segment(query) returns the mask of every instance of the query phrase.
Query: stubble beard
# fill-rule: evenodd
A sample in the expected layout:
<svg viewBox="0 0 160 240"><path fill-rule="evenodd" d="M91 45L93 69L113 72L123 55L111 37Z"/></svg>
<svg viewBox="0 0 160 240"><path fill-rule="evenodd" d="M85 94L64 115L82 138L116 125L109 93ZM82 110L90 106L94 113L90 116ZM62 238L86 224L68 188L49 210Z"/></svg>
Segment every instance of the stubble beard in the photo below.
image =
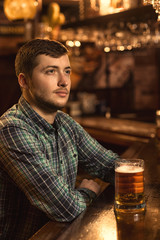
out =
<svg viewBox="0 0 160 240"><path fill-rule="evenodd" d="M35 96L35 99L37 107L44 111L44 112L49 113L55 112L59 110L61 110L66 106L68 99L67 97L65 104L64 102L64 104L60 104L52 102L48 100L46 100L40 96Z"/></svg>

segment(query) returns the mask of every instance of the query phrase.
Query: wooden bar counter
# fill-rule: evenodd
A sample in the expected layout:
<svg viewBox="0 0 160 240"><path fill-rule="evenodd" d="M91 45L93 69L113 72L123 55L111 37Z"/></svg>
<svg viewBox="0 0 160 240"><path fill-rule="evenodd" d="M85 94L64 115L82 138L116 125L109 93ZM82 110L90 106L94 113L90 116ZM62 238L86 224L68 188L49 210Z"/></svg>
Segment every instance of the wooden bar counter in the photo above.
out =
<svg viewBox="0 0 160 240"><path fill-rule="evenodd" d="M135 142L142 142L147 143L149 139L154 137L155 135L156 124L154 123L142 122L134 120L123 119L117 118L108 118L108 119L102 116L100 117L96 116L98 117L76 117L75 120L83 126L88 133L99 141L101 142L114 144L122 146L129 146Z"/></svg>
<svg viewBox="0 0 160 240"><path fill-rule="evenodd" d="M160 150L158 150L155 139L150 139L149 143L137 142L131 145L122 155L122 157L127 158L137 157L145 160L145 189L146 209L146 213L122 214L115 217L114 208L114 188L109 185L87 209L82 213L71 223L60 223L52 221L49 222L30 238L30 240L159 240L160 238Z"/></svg>

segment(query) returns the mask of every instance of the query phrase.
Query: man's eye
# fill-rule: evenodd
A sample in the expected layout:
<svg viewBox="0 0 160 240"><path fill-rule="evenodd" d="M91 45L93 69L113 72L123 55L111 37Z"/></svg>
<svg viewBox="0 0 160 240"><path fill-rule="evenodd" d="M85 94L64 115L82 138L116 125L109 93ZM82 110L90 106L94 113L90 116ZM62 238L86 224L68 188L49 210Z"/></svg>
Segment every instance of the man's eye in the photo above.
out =
<svg viewBox="0 0 160 240"><path fill-rule="evenodd" d="M71 74L71 70L66 70L66 72L65 70L66 74L70 75Z"/></svg>
<svg viewBox="0 0 160 240"><path fill-rule="evenodd" d="M47 74L51 74L55 73L55 70L54 69L50 69L46 71Z"/></svg>

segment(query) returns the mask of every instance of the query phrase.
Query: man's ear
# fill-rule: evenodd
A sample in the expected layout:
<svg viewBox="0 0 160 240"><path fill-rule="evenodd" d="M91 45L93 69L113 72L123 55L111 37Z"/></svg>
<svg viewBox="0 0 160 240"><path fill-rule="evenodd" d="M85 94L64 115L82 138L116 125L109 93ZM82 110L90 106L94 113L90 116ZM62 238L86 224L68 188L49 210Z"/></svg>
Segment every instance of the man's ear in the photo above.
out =
<svg viewBox="0 0 160 240"><path fill-rule="evenodd" d="M24 73L20 73L18 77L18 81L21 88L27 89L28 87L28 82L26 77Z"/></svg>

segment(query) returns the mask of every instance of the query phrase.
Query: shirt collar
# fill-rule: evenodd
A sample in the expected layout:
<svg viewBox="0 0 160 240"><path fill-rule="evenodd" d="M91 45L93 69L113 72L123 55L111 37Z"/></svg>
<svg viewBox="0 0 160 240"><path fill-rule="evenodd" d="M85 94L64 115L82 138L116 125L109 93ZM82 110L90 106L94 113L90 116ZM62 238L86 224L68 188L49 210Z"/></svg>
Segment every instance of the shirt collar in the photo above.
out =
<svg viewBox="0 0 160 240"><path fill-rule="evenodd" d="M49 123L35 111L34 110L26 100L23 96L21 96L18 103L19 109L23 112L25 116L32 120L34 123L38 125L46 131L51 132L56 130L60 127L61 123L60 114L58 114L62 111L58 111L56 115L55 120L53 125Z"/></svg>

